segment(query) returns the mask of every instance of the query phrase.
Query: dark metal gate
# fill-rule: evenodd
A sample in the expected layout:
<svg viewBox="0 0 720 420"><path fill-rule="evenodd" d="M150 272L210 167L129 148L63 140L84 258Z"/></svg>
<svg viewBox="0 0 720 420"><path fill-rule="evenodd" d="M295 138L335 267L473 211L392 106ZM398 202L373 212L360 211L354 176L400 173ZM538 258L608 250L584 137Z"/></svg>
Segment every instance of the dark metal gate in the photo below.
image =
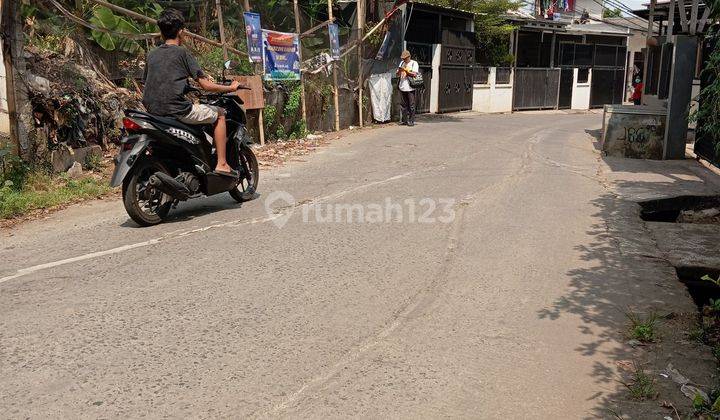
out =
<svg viewBox="0 0 720 420"><path fill-rule="evenodd" d="M465 110L472 109L473 71L473 65L475 61L475 49L473 44L474 34L456 31L444 30L442 37L439 89L438 106L439 113Z"/></svg>
<svg viewBox="0 0 720 420"><path fill-rule="evenodd" d="M572 104L572 96L574 77L574 70L571 68L563 68L561 71L560 82L560 86L558 104L558 109L567 109L571 108Z"/></svg>
<svg viewBox="0 0 720 420"><path fill-rule="evenodd" d="M625 71L616 69L604 69L594 68L592 71L592 76L590 98L590 108L596 108L601 107L607 104L622 104L624 92L624 84Z"/></svg>
<svg viewBox="0 0 720 420"><path fill-rule="evenodd" d="M410 52L413 59L417 61L423 77L424 87L416 90L416 114L427 113L430 111L430 94L431 80L433 76L432 67L432 44L417 43L413 42L407 42L407 48Z"/></svg>
<svg viewBox="0 0 720 420"><path fill-rule="evenodd" d="M559 68L516 68L513 92L513 110L542 109L554 109L558 107L561 72Z"/></svg>

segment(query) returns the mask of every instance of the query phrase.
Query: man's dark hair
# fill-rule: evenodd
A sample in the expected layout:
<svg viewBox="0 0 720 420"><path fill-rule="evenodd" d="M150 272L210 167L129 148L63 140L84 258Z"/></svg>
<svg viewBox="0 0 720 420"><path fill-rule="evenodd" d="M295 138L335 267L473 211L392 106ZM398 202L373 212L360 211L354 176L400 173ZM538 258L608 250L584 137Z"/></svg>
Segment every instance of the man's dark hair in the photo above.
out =
<svg viewBox="0 0 720 420"><path fill-rule="evenodd" d="M185 27L185 20L182 14L178 10L172 9L166 9L161 14L157 21L162 37L164 40L177 38L179 31Z"/></svg>

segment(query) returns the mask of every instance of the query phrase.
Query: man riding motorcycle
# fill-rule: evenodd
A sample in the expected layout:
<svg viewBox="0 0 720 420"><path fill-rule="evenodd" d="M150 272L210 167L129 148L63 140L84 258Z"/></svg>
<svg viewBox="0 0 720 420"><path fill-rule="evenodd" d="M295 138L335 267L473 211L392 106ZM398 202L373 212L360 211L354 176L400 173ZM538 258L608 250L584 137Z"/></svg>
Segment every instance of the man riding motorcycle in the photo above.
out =
<svg viewBox="0 0 720 420"><path fill-rule="evenodd" d="M210 81L199 65L197 61L182 45L185 34L185 20L179 11L172 9L165 9L157 20L164 44L148 53L144 74L143 104L149 113L157 116L175 118L186 124L193 125L214 124L214 142L217 153L217 162L214 173L235 177L239 176L228 164L226 158L226 146L227 142L225 113L222 108L204 104L193 104L184 96L189 89L188 78L194 79L204 91L219 93L230 93L236 91L241 85L235 80L229 85L220 85Z"/></svg>

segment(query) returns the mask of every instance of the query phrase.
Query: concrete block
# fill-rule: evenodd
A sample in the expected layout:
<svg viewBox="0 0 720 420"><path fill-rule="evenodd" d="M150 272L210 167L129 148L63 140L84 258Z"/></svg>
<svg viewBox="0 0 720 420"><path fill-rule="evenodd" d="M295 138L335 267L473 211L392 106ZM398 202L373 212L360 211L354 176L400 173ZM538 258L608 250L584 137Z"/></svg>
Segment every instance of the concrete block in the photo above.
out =
<svg viewBox="0 0 720 420"><path fill-rule="evenodd" d="M607 156L647 159L663 159L663 141L665 132L667 115L666 110L635 106L614 105L605 107L603 126L602 149Z"/></svg>

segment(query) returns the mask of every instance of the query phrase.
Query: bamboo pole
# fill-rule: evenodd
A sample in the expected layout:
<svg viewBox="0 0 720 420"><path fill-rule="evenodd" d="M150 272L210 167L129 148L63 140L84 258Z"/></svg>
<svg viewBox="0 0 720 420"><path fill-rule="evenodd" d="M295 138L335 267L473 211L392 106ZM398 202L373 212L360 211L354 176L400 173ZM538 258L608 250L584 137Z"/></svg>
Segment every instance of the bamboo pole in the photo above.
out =
<svg viewBox="0 0 720 420"><path fill-rule="evenodd" d="M258 111L258 129L260 140L260 144L261 146L265 145L264 120L264 108L260 108ZM246 12L250 12L251 8L249 0L244 0L243 3L244 9ZM253 74L262 73L258 68L258 63L254 63L253 68Z"/></svg>
<svg viewBox="0 0 720 420"><path fill-rule="evenodd" d="M220 36L220 41L222 45L223 57L224 61L228 61L228 54L227 45L225 39L225 35L223 18L222 11L221 0L216 0L216 11L218 19L219 28Z"/></svg>
<svg viewBox="0 0 720 420"><path fill-rule="evenodd" d="M339 95L338 88L337 69L337 65L336 61L332 61L333 79L333 94L334 98L335 120L335 131L340 131L339 114ZM329 21L334 19L333 15L332 6L332 0L327 0L328 14Z"/></svg>
<svg viewBox="0 0 720 420"><path fill-rule="evenodd" d="M357 48L358 70L358 105L359 127L363 127L363 64L362 43L360 43ZM364 31L366 7L365 0L357 0L357 15L358 35L358 39L362 40Z"/></svg>
<svg viewBox="0 0 720 420"><path fill-rule="evenodd" d="M300 38L303 38L311 35L316 31L328 25L334 21L332 20L327 20L315 26L300 34Z"/></svg>
<svg viewBox="0 0 720 420"><path fill-rule="evenodd" d="M294 12L296 31L298 35L298 57L301 64L302 62L302 48L301 35L300 18L299 11L298 0L293 0ZM304 84L304 77L301 69L300 74L301 101L302 119L307 127L306 98Z"/></svg>
<svg viewBox="0 0 720 420"><path fill-rule="evenodd" d="M110 3L103 0L89 0L95 3L117 12L133 18L139 20L154 24L156 24L156 20L146 16ZM196 40L218 47L223 47L222 43L185 30L186 35ZM247 55L247 53L232 47L226 46L227 50L239 55Z"/></svg>

